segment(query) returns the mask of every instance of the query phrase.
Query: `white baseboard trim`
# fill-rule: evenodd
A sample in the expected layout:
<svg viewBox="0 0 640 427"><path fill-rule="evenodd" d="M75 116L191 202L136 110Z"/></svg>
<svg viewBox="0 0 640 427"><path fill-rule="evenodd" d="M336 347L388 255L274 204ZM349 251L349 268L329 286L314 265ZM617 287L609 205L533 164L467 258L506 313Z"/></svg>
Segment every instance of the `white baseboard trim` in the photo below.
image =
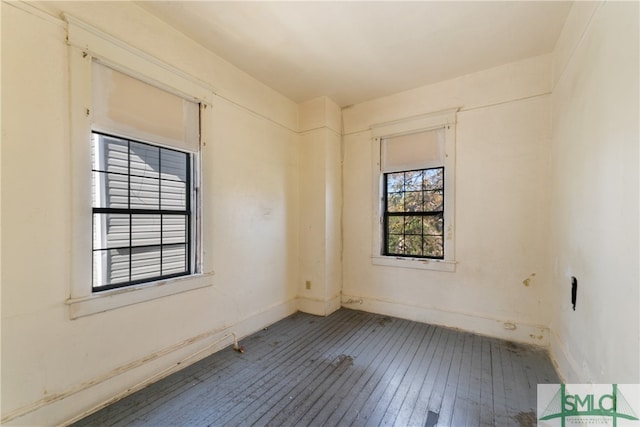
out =
<svg viewBox="0 0 640 427"><path fill-rule="evenodd" d="M570 352L555 333L551 330L550 337L550 355L553 363L560 378L563 383L573 383L575 384L583 382L579 373L578 364Z"/></svg>
<svg viewBox="0 0 640 427"><path fill-rule="evenodd" d="M297 302L298 310L305 313L321 316L327 316L341 308L341 300L339 295L338 295L326 300L312 298L298 297Z"/></svg>
<svg viewBox="0 0 640 427"><path fill-rule="evenodd" d="M440 310L433 308L410 305L397 302L385 301L373 298L344 294L342 298L342 307L392 316L409 320L459 329L479 334L512 341L547 347L549 343L549 328L541 325L526 324L510 319L495 319L464 313Z"/></svg>
<svg viewBox="0 0 640 427"><path fill-rule="evenodd" d="M97 411L165 377L233 344L234 333L239 340L296 312L297 304L295 298L281 303L278 303L240 319L230 326L224 325L179 342L152 354L146 355L134 361L58 392L49 394L44 398L13 410L2 417L2 424L14 421L19 425L42 425L47 424L68 425ZM82 393L92 388L92 393Z"/></svg>

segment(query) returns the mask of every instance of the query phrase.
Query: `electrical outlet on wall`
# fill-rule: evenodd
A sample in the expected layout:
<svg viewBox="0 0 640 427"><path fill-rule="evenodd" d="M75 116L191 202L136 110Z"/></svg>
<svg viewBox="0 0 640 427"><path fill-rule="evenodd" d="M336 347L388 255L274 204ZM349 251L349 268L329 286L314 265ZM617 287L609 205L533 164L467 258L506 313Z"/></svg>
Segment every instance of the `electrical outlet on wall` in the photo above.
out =
<svg viewBox="0 0 640 427"><path fill-rule="evenodd" d="M305 283L305 288L308 290L312 289L311 288L311 281L307 280Z"/></svg>

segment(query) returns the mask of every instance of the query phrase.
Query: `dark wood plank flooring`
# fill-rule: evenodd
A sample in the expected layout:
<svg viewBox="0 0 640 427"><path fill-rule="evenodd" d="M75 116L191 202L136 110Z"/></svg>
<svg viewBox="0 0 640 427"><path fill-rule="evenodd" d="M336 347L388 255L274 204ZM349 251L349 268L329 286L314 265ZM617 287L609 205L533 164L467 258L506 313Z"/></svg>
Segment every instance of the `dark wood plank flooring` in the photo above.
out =
<svg viewBox="0 0 640 427"><path fill-rule="evenodd" d="M537 383L560 383L545 350L436 326L373 314L342 309L326 318L297 313L241 341L246 350L243 355L228 348L204 359L74 424L80 426L226 426L234 425L281 426L372 426L385 425L408 426L535 426L536 388Z"/></svg>

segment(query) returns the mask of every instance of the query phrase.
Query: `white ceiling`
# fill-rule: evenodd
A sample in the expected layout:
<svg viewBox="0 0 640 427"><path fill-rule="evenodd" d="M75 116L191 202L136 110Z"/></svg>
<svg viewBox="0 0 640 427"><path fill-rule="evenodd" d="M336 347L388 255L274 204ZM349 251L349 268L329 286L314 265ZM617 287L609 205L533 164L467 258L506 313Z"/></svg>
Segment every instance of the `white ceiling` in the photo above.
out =
<svg viewBox="0 0 640 427"><path fill-rule="evenodd" d="M570 2L551 1L441 2L417 1L409 2L395 1L373 2L351 1L288 2L140 1L138 5L171 25L239 68L296 102L302 102L325 94L342 106L353 104L552 51L571 6Z"/></svg>

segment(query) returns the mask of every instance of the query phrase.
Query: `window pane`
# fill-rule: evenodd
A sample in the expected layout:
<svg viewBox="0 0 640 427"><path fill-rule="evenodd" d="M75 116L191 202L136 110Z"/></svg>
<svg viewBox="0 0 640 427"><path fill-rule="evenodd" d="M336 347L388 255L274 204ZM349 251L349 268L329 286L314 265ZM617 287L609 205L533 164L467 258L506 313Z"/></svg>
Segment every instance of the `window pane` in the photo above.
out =
<svg viewBox="0 0 640 427"><path fill-rule="evenodd" d="M388 219L388 232L392 234L400 234L404 233L404 217L400 216L390 216Z"/></svg>
<svg viewBox="0 0 640 427"><path fill-rule="evenodd" d="M423 177L423 171L411 171L405 173L405 191L419 191L422 189Z"/></svg>
<svg viewBox="0 0 640 427"><path fill-rule="evenodd" d="M441 189L437 191L424 191L424 198L425 201L424 206L424 211L427 212L444 211L444 204L443 206L444 199L443 194Z"/></svg>
<svg viewBox="0 0 640 427"><path fill-rule="evenodd" d="M405 234L422 235L422 217L418 216L410 216L405 218Z"/></svg>
<svg viewBox="0 0 640 427"><path fill-rule="evenodd" d="M128 156L127 149L128 142L122 140L109 138L105 137L104 140L108 141L106 163L107 161L106 170L107 172L124 174L128 173Z"/></svg>
<svg viewBox="0 0 640 427"><path fill-rule="evenodd" d="M93 287L99 287L128 282L129 280L129 248L121 249L99 250L93 252Z"/></svg>
<svg viewBox="0 0 640 427"><path fill-rule="evenodd" d="M425 177L424 182L423 189L426 190L442 189L444 185L444 169L440 168L436 169L430 169L425 171Z"/></svg>
<svg viewBox="0 0 640 427"><path fill-rule="evenodd" d="M93 170L124 174L128 174L128 141L117 138L94 134L92 149Z"/></svg>
<svg viewBox="0 0 640 427"><path fill-rule="evenodd" d="M404 172L394 173L387 174L387 193L395 192L399 192L404 191Z"/></svg>
<svg viewBox="0 0 640 427"><path fill-rule="evenodd" d="M128 208L129 199L128 180L127 176L116 174L101 174L105 180L106 191L104 207L115 208Z"/></svg>
<svg viewBox="0 0 640 427"><path fill-rule="evenodd" d="M404 212L422 212L423 210L422 191L412 191L410 192L405 192L405 203Z"/></svg>
<svg viewBox="0 0 640 427"><path fill-rule="evenodd" d="M111 284L129 281L129 248L125 249L117 249L106 251L108 255L107 254L108 263L107 267L108 277L108 284Z"/></svg>
<svg viewBox="0 0 640 427"><path fill-rule="evenodd" d="M404 249L404 254L407 255L421 256L423 254L422 241L422 237L418 235L419 236L410 235L406 235L404 239L405 248Z"/></svg>
<svg viewBox="0 0 640 427"><path fill-rule="evenodd" d="M186 183L187 179L187 164L188 154L171 150L163 149L160 154L161 158L161 177L164 179L169 179Z"/></svg>
<svg viewBox="0 0 640 427"><path fill-rule="evenodd" d="M422 219L423 225L423 231L425 235L432 235L443 236L443 219L441 215L438 216L426 216Z"/></svg>
<svg viewBox="0 0 640 427"><path fill-rule="evenodd" d="M129 177L130 181L130 209L159 209L160 197L160 182L158 179L132 175Z"/></svg>
<svg viewBox="0 0 640 427"><path fill-rule="evenodd" d="M130 142L130 174L132 175L150 178L159 178L159 173L160 159L159 148L146 144L135 142Z"/></svg>
<svg viewBox="0 0 640 427"><path fill-rule="evenodd" d="M424 255L432 257L441 258L444 256L443 247L443 238L438 236L424 236Z"/></svg>
<svg viewBox="0 0 640 427"><path fill-rule="evenodd" d="M174 215L163 215L162 242L165 244L186 243L188 238L187 233L187 225L186 216Z"/></svg>
<svg viewBox="0 0 640 427"><path fill-rule="evenodd" d="M390 234L388 237L387 253L392 254L404 254L403 235Z"/></svg>
<svg viewBox="0 0 640 427"><path fill-rule="evenodd" d="M162 185L161 192L161 209L182 210L186 210L186 183L182 182L166 180L162 180L161 185Z"/></svg>
<svg viewBox="0 0 640 427"><path fill-rule="evenodd" d="M164 246L162 250L162 275L168 275L181 273L187 271L187 250L186 245L172 245L170 246Z"/></svg>
<svg viewBox="0 0 640 427"><path fill-rule="evenodd" d="M128 177L124 175L114 174L99 172L93 172L93 207L121 208L128 208Z"/></svg>
<svg viewBox="0 0 640 427"><path fill-rule="evenodd" d="M388 202L387 210L390 212L404 212L404 198L403 193L390 193L387 198L387 204Z"/></svg>
<svg viewBox="0 0 640 427"><path fill-rule="evenodd" d="M93 249L101 249L121 247L129 247L129 214L94 214L93 220L94 222Z"/></svg>
<svg viewBox="0 0 640 427"><path fill-rule="evenodd" d="M131 246L157 245L161 245L161 215L143 215L133 214L131 220Z"/></svg>
<svg viewBox="0 0 640 427"><path fill-rule="evenodd" d="M131 257L131 280L135 281L143 279L151 278L160 276L160 267L161 249L159 245L154 247L132 248Z"/></svg>

